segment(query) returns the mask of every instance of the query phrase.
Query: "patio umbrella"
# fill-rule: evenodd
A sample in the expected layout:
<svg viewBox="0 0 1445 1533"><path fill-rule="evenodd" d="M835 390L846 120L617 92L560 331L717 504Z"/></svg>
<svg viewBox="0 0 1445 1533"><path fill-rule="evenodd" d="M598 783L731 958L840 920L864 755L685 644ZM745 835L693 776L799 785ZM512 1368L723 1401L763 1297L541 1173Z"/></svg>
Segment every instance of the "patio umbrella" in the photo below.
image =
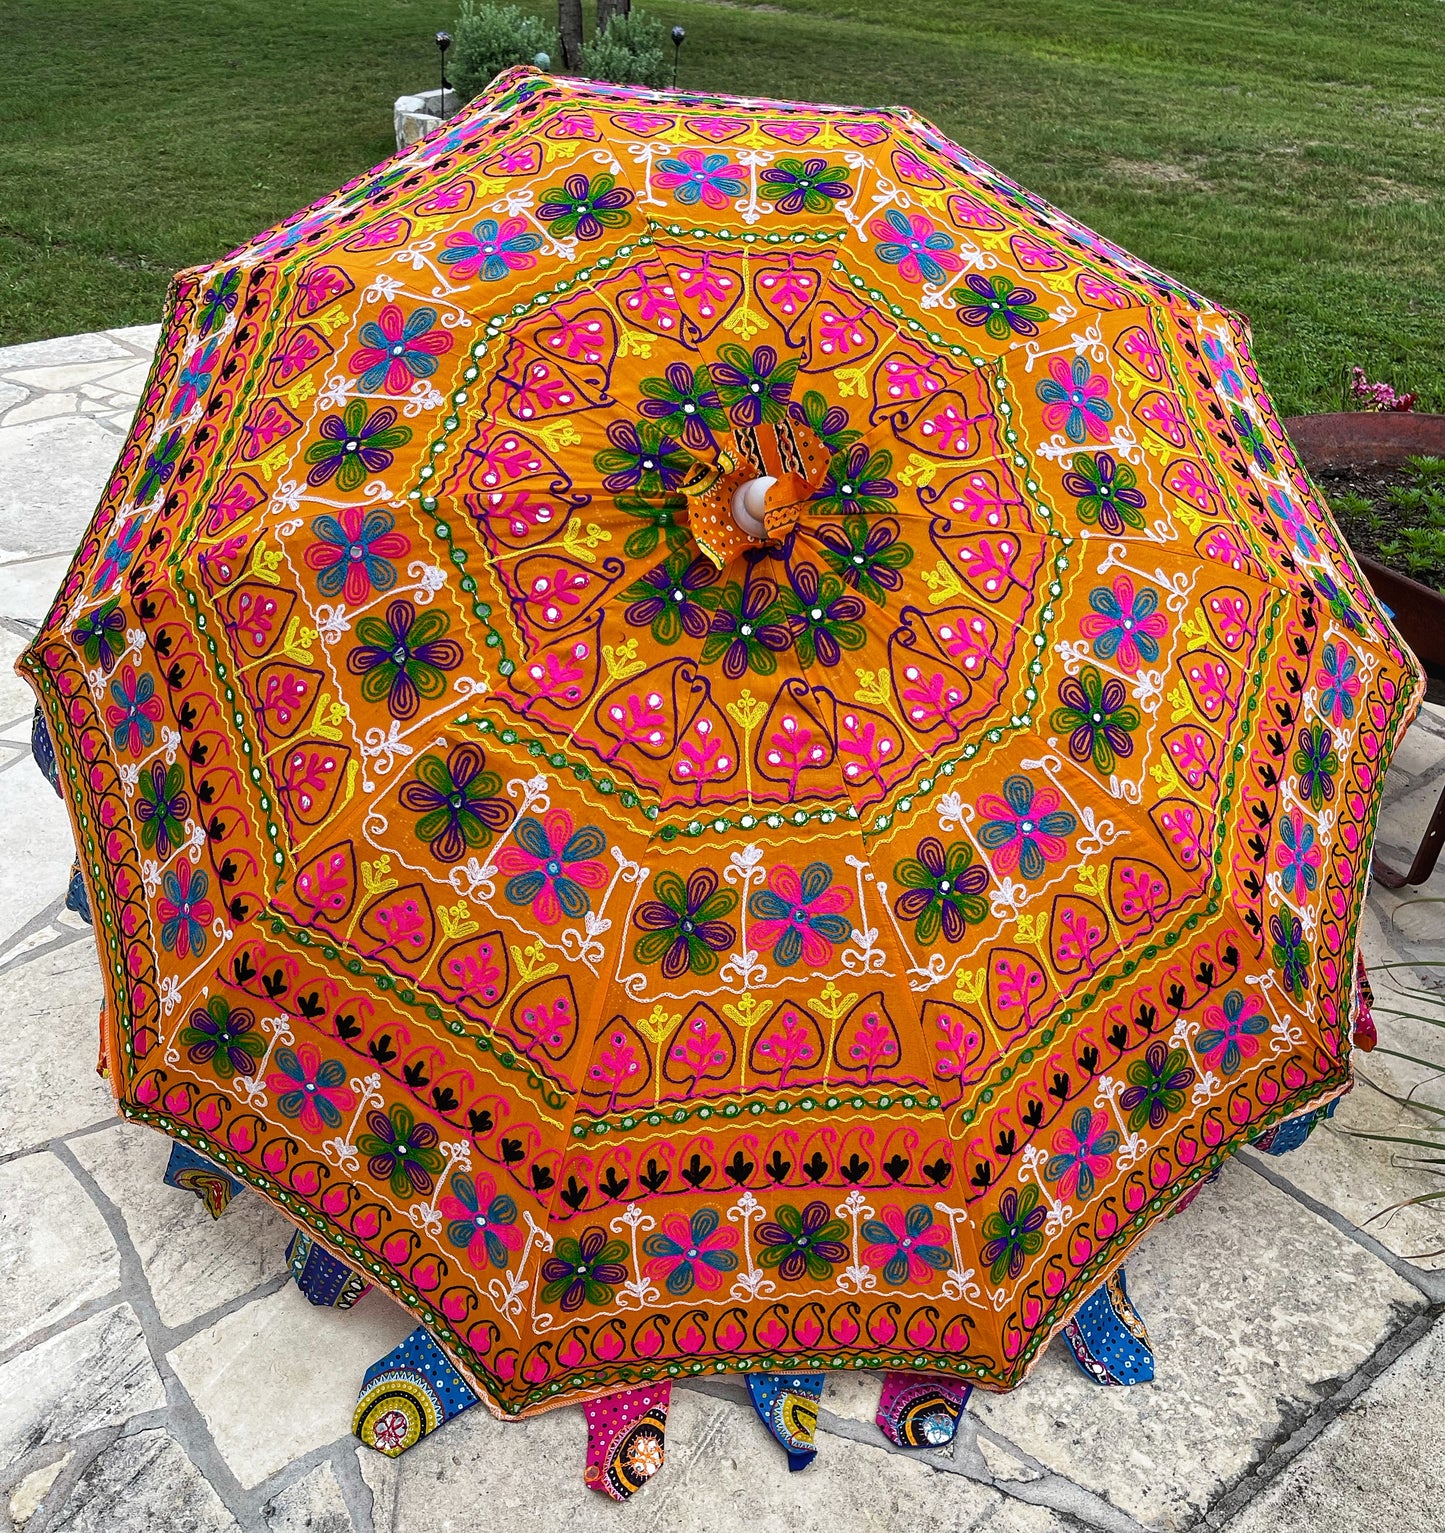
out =
<svg viewBox="0 0 1445 1533"><path fill-rule="evenodd" d="M1125 1305L1115 1272L1139 1239L1246 1140L1325 1106L1349 1086L1356 933L1381 778L1418 696L1418 675L1288 443L1256 371L1246 323L1072 221L906 113L647 92L512 71L431 138L172 288L150 384L96 519L24 664L54 738L106 974L103 1053L122 1112L183 1142L187 1176L255 1188L298 1224L297 1275L329 1261L332 1293L377 1283L418 1317L417 1344L368 1378L367 1439L393 1452L472 1397L511 1417L583 1400L625 1451L588 1469L622 1495L659 1460L666 1380L738 1369L804 1460L819 1372L864 1366L923 1375L930 1400L1012 1386L1091 1295ZM1138 1332L1115 1370L1138 1376Z"/></svg>

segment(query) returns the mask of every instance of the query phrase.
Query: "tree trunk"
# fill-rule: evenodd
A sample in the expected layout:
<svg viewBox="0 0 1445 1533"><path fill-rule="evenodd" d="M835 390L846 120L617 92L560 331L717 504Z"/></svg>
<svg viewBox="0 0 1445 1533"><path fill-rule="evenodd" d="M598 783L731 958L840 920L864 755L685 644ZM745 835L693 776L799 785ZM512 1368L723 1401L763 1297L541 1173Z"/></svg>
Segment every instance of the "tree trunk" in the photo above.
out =
<svg viewBox="0 0 1445 1533"><path fill-rule="evenodd" d="M575 71L581 68L581 54L583 31L582 0L558 0L559 28L564 68Z"/></svg>
<svg viewBox="0 0 1445 1533"><path fill-rule="evenodd" d="M597 29L600 33L615 15L630 15L630 0L597 0Z"/></svg>

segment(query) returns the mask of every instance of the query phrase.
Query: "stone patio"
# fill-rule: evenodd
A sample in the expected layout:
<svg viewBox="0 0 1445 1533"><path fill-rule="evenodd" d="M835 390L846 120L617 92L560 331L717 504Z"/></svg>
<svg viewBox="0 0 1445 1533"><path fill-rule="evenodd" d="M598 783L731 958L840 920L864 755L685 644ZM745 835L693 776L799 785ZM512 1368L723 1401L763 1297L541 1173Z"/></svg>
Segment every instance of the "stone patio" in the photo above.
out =
<svg viewBox="0 0 1445 1533"><path fill-rule="evenodd" d="M1365 1080L1304 1149L1277 1161L1246 1153L1184 1215L1160 1228L1129 1265L1130 1288L1149 1323L1160 1368L1154 1385L1123 1391L1090 1385L1057 1346L1015 1394L976 1397L950 1455L893 1451L872 1424L878 1378L829 1379L814 1467L792 1476L732 1380L677 1387L664 1473L622 1509L583 1488L583 1416L571 1409L509 1427L474 1409L395 1461L358 1447L348 1428L362 1370L412 1329L403 1311L374 1292L349 1314L311 1308L285 1277L286 1221L249 1193L214 1225L195 1199L161 1184L167 1141L119 1121L93 1066L101 986L89 930L63 908L71 851L65 811L29 760L30 693L9 669L42 615L94 506L137 402L157 328L137 327L0 350L0 927L5 1025L0 1028L0 1527L34 1533L410 1533L622 1529L1033 1533L1073 1530L1437 1530L1445 1472L1445 1218L1422 1208L1383 1212L1433 1182L1393 1164L1389 1146L1350 1137L1351 1128L1408 1133L1409 1116ZM1403 865L1445 779L1445 712L1427 708L1389 778L1381 841ZM1445 895L1445 869L1421 892L1371 895L1364 936L1375 964L1445 957L1442 909L1419 898ZM1391 993L1400 971L1376 970L1382 1041L1404 1053L1445 1057L1445 1039L1428 1024L1384 1013L1420 1007ZM1428 1070L1377 1052L1362 1072L1376 1086L1442 1099Z"/></svg>

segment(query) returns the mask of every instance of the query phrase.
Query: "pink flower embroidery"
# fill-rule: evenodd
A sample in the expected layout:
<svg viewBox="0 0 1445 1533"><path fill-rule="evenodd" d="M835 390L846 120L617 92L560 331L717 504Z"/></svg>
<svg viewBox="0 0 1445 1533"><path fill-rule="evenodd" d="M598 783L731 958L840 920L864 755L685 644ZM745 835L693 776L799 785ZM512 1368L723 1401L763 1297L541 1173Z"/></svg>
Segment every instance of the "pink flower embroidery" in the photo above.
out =
<svg viewBox="0 0 1445 1533"><path fill-rule="evenodd" d="M767 887L752 894L748 910L758 921L750 933L762 948L772 948L774 961L787 968L801 959L808 968L820 968L832 960L834 945L846 941L852 930L850 922L841 914L852 902L852 893L844 887L832 885L832 870L823 862L814 862L799 871L784 863L773 868L768 876Z"/></svg>
<svg viewBox="0 0 1445 1533"><path fill-rule="evenodd" d="M561 809L551 811L542 820L525 816L514 831L514 843L503 848L496 858L499 870L511 876L503 891L513 904L530 904L535 918L544 925L554 925L564 917L579 920L591 906L587 890L604 888L609 878L606 866L596 859L606 847L606 838L598 828L587 825L576 831L570 814Z"/></svg>

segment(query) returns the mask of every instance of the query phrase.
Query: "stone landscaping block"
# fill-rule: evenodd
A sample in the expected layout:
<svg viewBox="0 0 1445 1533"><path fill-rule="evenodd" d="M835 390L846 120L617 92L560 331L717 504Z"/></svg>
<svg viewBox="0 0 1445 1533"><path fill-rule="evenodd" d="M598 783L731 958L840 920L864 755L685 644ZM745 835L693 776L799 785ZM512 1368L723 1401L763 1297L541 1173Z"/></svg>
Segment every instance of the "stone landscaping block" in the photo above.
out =
<svg viewBox="0 0 1445 1533"><path fill-rule="evenodd" d="M71 1149L123 1215L164 1325L179 1326L246 1293L286 1269L285 1249L293 1228L278 1211L258 1197L242 1194L233 1201L222 1220L214 1220L196 1196L167 1186L163 1180L172 1140L148 1127L129 1123L74 1141Z"/></svg>
<svg viewBox="0 0 1445 1533"><path fill-rule="evenodd" d="M131 326L113 328L103 333L108 337L146 353L152 352L158 343L161 327L159 323L151 323Z"/></svg>
<svg viewBox="0 0 1445 1533"><path fill-rule="evenodd" d="M84 1305L116 1289L120 1279L120 1257L99 1210L69 1170L51 1153L36 1153L0 1165L0 1354L58 1323Z"/></svg>
<svg viewBox="0 0 1445 1533"><path fill-rule="evenodd" d="M1438 778L1411 789L1401 797L1386 802L1379 816L1377 827L1377 842L1380 850L1395 867L1402 871L1408 868L1440 797L1442 781ZM1431 924L1438 938L1441 928L1438 911L1433 911ZM1399 891L1406 899L1419 892L1415 888Z"/></svg>
<svg viewBox="0 0 1445 1533"><path fill-rule="evenodd" d="M82 940L17 967L3 977L5 1026L0 1027L0 1156L38 1147L52 1137L70 1133L114 1116L115 1109L108 1083L94 1070L99 1044L98 1019L104 993L93 942Z"/></svg>
<svg viewBox="0 0 1445 1533"><path fill-rule="evenodd" d="M446 117L456 110L459 103L455 91L436 89L397 97L394 104L394 130L397 151L401 151L435 131Z"/></svg>
<svg viewBox="0 0 1445 1533"><path fill-rule="evenodd" d="M414 1317L377 1292L345 1311L314 1307L290 1284L226 1316L169 1352L168 1359L201 1413L228 1467L244 1487L259 1484L307 1452L350 1435L352 1410L367 1366L401 1342L415 1327Z"/></svg>
<svg viewBox="0 0 1445 1533"><path fill-rule="evenodd" d="M1423 779L1445 774L1445 728L1438 713L1427 706L1423 708L1392 759L1386 782L1386 795L1402 786L1409 788Z"/></svg>
<svg viewBox="0 0 1445 1533"><path fill-rule="evenodd" d="M27 681L15 673L14 666L25 646L25 642L19 635L0 628L0 733L7 735L28 733L28 722L35 705L34 695Z"/></svg>
<svg viewBox="0 0 1445 1533"><path fill-rule="evenodd" d="M976 1391L969 1410L984 1424L1052 1470L1094 1491L1151 1528L1184 1529L1286 1429L1329 1394L1331 1382L1354 1371L1425 1300L1390 1269L1243 1166L1234 1163L1187 1211L1157 1229L1129 1261L1130 1292L1148 1323L1158 1370L1153 1384L1103 1390L1079 1374L1063 1343L1056 1342L1023 1385L1009 1396Z"/></svg>
<svg viewBox="0 0 1445 1533"><path fill-rule="evenodd" d="M104 1427L120 1427L132 1417L165 1405L165 1389L152 1361L139 1323L130 1305L120 1304L48 1339L0 1366L0 1470L44 1445L66 1444Z"/></svg>
<svg viewBox="0 0 1445 1533"><path fill-rule="evenodd" d="M1334 1117L1319 1125L1304 1145L1270 1168L1274 1173L1365 1230L1388 1249L1428 1270L1445 1269L1445 1206L1438 1202L1408 1207L1397 1207L1413 1196L1440 1191L1445 1184L1425 1172L1399 1163L1401 1156L1409 1157L1409 1147L1353 1137L1356 1132L1410 1136L1428 1125L1423 1117L1399 1106L1362 1083L1342 1099ZM1367 1060L1362 1067L1374 1075L1376 1061Z"/></svg>
<svg viewBox="0 0 1445 1533"><path fill-rule="evenodd" d="M0 549L0 614L37 626L47 614L70 563L70 552L37 556Z"/></svg>
<svg viewBox="0 0 1445 1533"><path fill-rule="evenodd" d="M75 854L70 823L65 807L45 778L23 760L0 774L0 865L7 873L0 885L0 932L15 931L66 892ZM91 1063L98 1045L98 1041L90 1048Z"/></svg>
<svg viewBox="0 0 1445 1533"><path fill-rule="evenodd" d="M836 1417L873 1425L877 1410L883 1381L883 1373L863 1370L840 1370L827 1373L821 1404L821 1410ZM744 1396L740 1391L738 1399L743 1400Z"/></svg>
<svg viewBox="0 0 1445 1533"><path fill-rule="evenodd" d="M23 1476L12 1489L9 1498L9 1510L12 1521L18 1529L23 1527L40 1507L48 1493L72 1456L68 1452Z"/></svg>
<svg viewBox="0 0 1445 1533"><path fill-rule="evenodd" d="M132 355L119 337L126 333L93 332L44 340L6 347L0 354L0 378L16 368L77 362L103 362Z"/></svg>

